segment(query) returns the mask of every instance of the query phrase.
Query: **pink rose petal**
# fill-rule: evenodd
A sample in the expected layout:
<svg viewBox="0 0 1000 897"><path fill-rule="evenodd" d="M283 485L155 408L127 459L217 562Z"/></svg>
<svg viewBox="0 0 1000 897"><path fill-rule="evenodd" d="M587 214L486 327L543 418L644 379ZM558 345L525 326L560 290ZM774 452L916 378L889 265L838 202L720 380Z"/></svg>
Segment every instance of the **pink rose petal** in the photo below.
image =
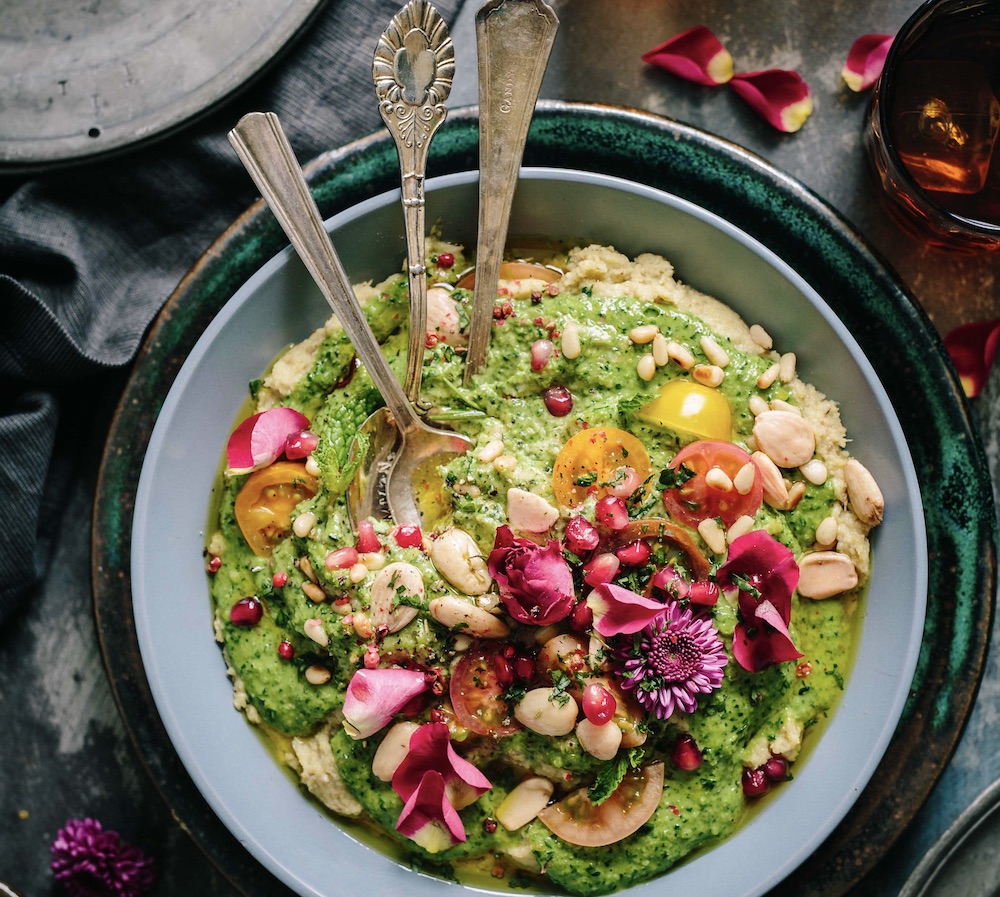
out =
<svg viewBox="0 0 1000 897"><path fill-rule="evenodd" d="M1000 343L1000 318L961 325L946 335L944 344L959 375L965 395L970 398L979 394L985 386Z"/></svg>
<svg viewBox="0 0 1000 897"><path fill-rule="evenodd" d="M852 91L861 92L873 86L881 72L890 47L894 39L892 35L882 34L867 34L858 38L850 49L841 74L846 84Z"/></svg>
<svg viewBox="0 0 1000 897"><path fill-rule="evenodd" d="M789 133L799 130L813 110L813 101L807 84L795 71L772 69L764 71L736 74L729 83L731 88L769 123L778 130Z"/></svg>
<svg viewBox="0 0 1000 897"><path fill-rule="evenodd" d="M663 612L665 606L661 602L643 597L623 587L610 583L601 583L593 589L587 599L587 606L592 610L594 618L593 628L602 636L607 637L623 634L632 634L645 628L658 614Z"/></svg>
<svg viewBox="0 0 1000 897"><path fill-rule="evenodd" d="M407 800L397 821L396 830L405 836L410 838L430 853L435 853L466 840L464 826L458 813L447 798L444 777L436 770L429 770L424 773L418 785Z"/></svg>
<svg viewBox="0 0 1000 897"><path fill-rule="evenodd" d="M277 407L254 415L244 420L231 434L227 447L227 463L230 474L244 474L271 465L285 450L288 437L308 429L309 419L292 408Z"/></svg>
<svg viewBox="0 0 1000 897"><path fill-rule="evenodd" d="M427 723L420 726L411 736L407 754L393 775L392 787L403 800L408 800L427 770L432 769L442 774L451 804L459 809L472 803L483 793L492 787L490 781L471 763L460 756L452 747L448 727L443 723Z"/></svg>
<svg viewBox="0 0 1000 897"><path fill-rule="evenodd" d="M714 86L728 82L733 76L733 59L716 35L703 24L684 31L642 55L644 61L693 82L709 86Z"/></svg>
<svg viewBox="0 0 1000 897"><path fill-rule="evenodd" d="M353 739L364 739L383 728L410 700L430 687L426 676L422 671L394 668L377 668L373 669L361 669L355 672L348 686L343 709L345 730Z"/></svg>

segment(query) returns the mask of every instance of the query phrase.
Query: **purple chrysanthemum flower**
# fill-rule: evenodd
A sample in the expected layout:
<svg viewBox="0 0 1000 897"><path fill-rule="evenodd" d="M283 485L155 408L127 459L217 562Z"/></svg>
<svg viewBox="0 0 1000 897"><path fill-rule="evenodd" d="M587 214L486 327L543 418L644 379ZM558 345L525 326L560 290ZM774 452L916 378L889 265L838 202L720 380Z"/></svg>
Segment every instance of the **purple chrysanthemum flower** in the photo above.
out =
<svg viewBox="0 0 1000 897"><path fill-rule="evenodd" d="M51 848L53 857L51 867L55 877L73 897L138 897L151 888L155 874L154 860L137 847L122 841L117 832L104 830L99 821L89 818L69 820L57 834Z"/></svg>
<svg viewBox="0 0 1000 897"><path fill-rule="evenodd" d="M728 660L722 641L709 616L693 614L690 608L682 608L677 601L668 601L661 612L626 644L618 647L615 652L624 663L621 673L623 690L631 691L644 709L661 719L667 719L677 710L690 713L697 709L696 695L710 693L721 685L725 666Z"/></svg>

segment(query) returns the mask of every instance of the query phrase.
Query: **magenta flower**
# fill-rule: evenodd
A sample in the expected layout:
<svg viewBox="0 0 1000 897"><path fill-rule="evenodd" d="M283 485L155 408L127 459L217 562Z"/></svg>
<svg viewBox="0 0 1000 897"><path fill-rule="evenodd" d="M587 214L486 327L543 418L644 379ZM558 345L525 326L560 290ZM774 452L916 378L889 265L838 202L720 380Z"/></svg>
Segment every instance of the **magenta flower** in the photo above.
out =
<svg viewBox="0 0 1000 897"><path fill-rule="evenodd" d="M501 599L509 615L521 623L542 626L564 619L572 609L575 599L572 572L562 553L561 545L552 539L542 546L528 539L514 536L509 526L498 527L494 546L487 559L488 571L498 585Z"/></svg>
<svg viewBox="0 0 1000 897"><path fill-rule="evenodd" d="M710 617L702 614L695 615L690 608L682 608L678 602L671 600L660 608L660 612L625 645L615 646L615 655L624 662L621 672L623 689L632 692L642 707L660 719L667 719L676 711L691 713L697 709L697 695L709 693L720 687L728 660L723 643Z"/></svg>
<svg viewBox="0 0 1000 897"><path fill-rule="evenodd" d="M703 24L684 31L642 55L644 61L693 82L708 86L714 86L728 82L732 78L734 67L733 58L715 34Z"/></svg>
<svg viewBox="0 0 1000 897"><path fill-rule="evenodd" d="M793 643L788 629L791 613L791 597L798 583L799 570L791 551L761 529L741 536L731 544L726 562L718 569L716 577L721 588L728 594L738 591L738 621L733 638L733 656L742 667L751 672L758 672L773 664L795 659L802 656Z"/></svg>
<svg viewBox="0 0 1000 897"><path fill-rule="evenodd" d="M347 688L343 710L345 731L354 739L364 739L383 728L410 700L428 689L430 685L426 674L420 671L395 668L366 668L355 671Z"/></svg>
<svg viewBox="0 0 1000 897"><path fill-rule="evenodd" d="M70 819L58 833L51 847L52 858L51 867L55 877L73 897L138 897L151 889L155 875L155 861L140 849L121 840L117 832L103 830L102 824L93 818Z"/></svg>
<svg viewBox="0 0 1000 897"><path fill-rule="evenodd" d="M477 800L479 796L492 787L490 781L473 765L457 754L451 744L448 726L443 723L424 723L411 735L407 754L392 776L392 787L405 803L395 829L430 852L436 852L466 840L464 827L457 811Z"/></svg>

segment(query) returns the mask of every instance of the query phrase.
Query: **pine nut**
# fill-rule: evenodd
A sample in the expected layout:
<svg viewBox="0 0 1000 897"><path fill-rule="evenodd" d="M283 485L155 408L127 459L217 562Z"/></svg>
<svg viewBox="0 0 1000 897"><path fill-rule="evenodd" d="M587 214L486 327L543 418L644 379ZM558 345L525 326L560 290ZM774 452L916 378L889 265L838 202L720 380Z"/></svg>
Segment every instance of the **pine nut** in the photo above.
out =
<svg viewBox="0 0 1000 897"><path fill-rule="evenodd" d="M782 383L789 383L795 378L796 370L796 357L795 353L790 352L782 355L779 360L779 377Z"/></svg>
<svg viewBox="0 0 1000 897"><path fill-rule="evenodd" d="M758 377L757 384L758 388L763 389L769 388L777 378L780 370L779 364L773 364Z"/></svg>
<svg viewBox="0 0 1000 897"><path fill-rule="evenodd" d="M751 460L742 466L733 479L732 483L739 495L747 495L752 489L757 476L757 471L755 466Z"/></svg>
<svg viewBox="0 0 1000 897"><path fill-rule="evenodd" d="M478 460L483 463L489 463L494 461L502 453L504 446L503 442L497 438L487 443L479 452L477 456Z"/></svg>
<svg viewBox="0 0 1000 897"><path fill-rule="evenodd" d="M828 548L836 544L838 533L838 525L836 519L832 516L827 516L817 527L815 537L816 543L824 548Z"/></svg>
<svg viewBox="0 0 1000 897"><path fill-rule="evenodd" d="M722 492L728 492L733 491L734 486L733 480L718 466L714 466L705 473L705 484L710 487L718 490Z"/></svg>
<svg viewBox="0 0 1000 897"><path fill-rule="evenodd" d="M322 647L327 647L329 644L329 639L320 619L307 619L303 625L304 634L313 641Z"/></svg>
<svg viewBox="0 0 1000 897"><path fill-rule="evenodd" d="M579 328L575 322L570 321L563 327L561 341L561 350L564 357L568 359L576 359L581 353L582 349Z"/></svg>
<svg viewBox="0 0 1000 897"><path fill-rule="evenodd" d="M756 416L770 409L766 400L762 397L756 394L751 396L748 402L749 409L754 416Z"/></svg>
<svg viewBox="0 0 1000 897"><path fill-rule="evenodd" d="M705 518L698 525L697 529L702 538L711 551L716 554L722 554L726 549L726 537L718 521L714 518Z"/></svg>
<svg viewBox="0 0 1000 897"><path fill-rule="evenodd" d="M656 366L654 358L652 354L644 354L639 360L637 364L637 375L644 381L650 381L656 373Z"/></svg>
<svg viewBox="0 0 1000 897"><path fill-rule="evenodd" d="M331 671L320 665L312 665L306 669L304 674L307 681L312 685L318 686L325 684L331 680Z"/></svg>
<svg viewBox="0 0 1000 897"><path fill-rule="evenodd" d="M316 524L316 516L313 512L305 511L297 516L292 524L292 530L295 535L300 538L306 538Z"/></svg>
<svg viewBox="0 0 1000 897"><path fill-rule="evenodd" d="M517 462L515 457L505 454L501 454L493 460L493 466L499 473L507 473L512 472L516 468Z"/></svg>
<svg viewBox="0 0 1000 897"><path fill-rule="evenodd" d="M720 368L725 368L729 363L730 359L728 354L716 340L711 335L705 335L700 338L700 345L709 362Z"/></svg>
<svg viewBox="0 0 1000 897"><path fill-rule="evenodd" d="M655 337L660 333L658 326L654 324L638 325L629 331L629 338L633 343L643 345L652 342Z"/></svg>
<svg viewBox="0 0 1000 897"><path fill-rule="evenodd" d="M376 750L372 762L372 773L383 782L389 782L408 752L411 735L420 727L416 722L403 721L397 723L390 728Z"/></svg>
<svg viewBox="0 0 1000 897"><path fill-rule="evenodd" d="M351 567L348 572L348 577L351 582L355 584L362 582L367 577L369 570L365 564L359 562Z"/></svg>
<svg viewBox="0 0 1000 897"><path fill-rule="evenodd" d="M797 481L788 488L788 498L784 510L790 510L794 509L804 496L807 489L806 485L801 481Z"/></svg>
<svg viewBox="0 0 1000 897"><path fill-rule="evenodd" d="M386 560L384 555L380 552L359 553L359 562L365 565L369 571L376 571L385 566Z"/></svg>
<svg viewBox="0 0 1000 897"><path fill-rule="evenodd" d="M712 364L705 365L701 364L696 364L692 371L692 375L696 381L706 386L714 388L720 386L724 378L724 372L722 368L716 365Z"/></svg>
<svg viewBox="0 0 1000 897"><path fill-rule="evenodd" d="M306 473L314 477L318 478L323 474L318 463L311 454L306 460L304 467Z"/></svg>
<svg viewBox="0 0 1000 897"><path fill-rule="evenodd" d="M353 611L353 605L349 599L339 599L332 602L331 605L332 610L338 615L345 616Z"/></svg>
<svg viewBox="0 0 1000 897"><path fill-rule="evenodd" d="M667 364L670 360L670 356L668 348L668 341L661 333L657 333L652 342L652 355L657 366L661 367Z"/></svg>
<svg viewBox="0 0 1000 897"><path fill-rule="evenodd" d="M353 614L352 625L355 631L361 638L366 639L370 638L375 631L367 614L362 611L358 611Z"/></svg>
<svg viewBox="0 0 1000 897"><path fill-rule="evenodd" d="M785 411L802 417L801 408L786 401L779 399L772 399L769 405L770 410L779 411Z"/></svg>
<svg viewBox="0 0 1000 897"><path fill-rule="evenodd" d="M826 466L819 458L815 458L800 467L800 471L807 481L814 485L819 486L826 482L828 475L828 471Z"/></svg>
<svg viewBox="0 0 1000 897"><path fill-rule="evenodd" d="M726 533L726 541L730 544L741 536L745 535L751 531L753 527L753 518L747 515L742 515L730 526Z"/></svg>
<svg viewBox="0 0 1000 897"><path fill-rule="evenodd" d="M311 563L307 557L303 556L298 559L297 564L302 573L313 583L318 583L318 578L313 569Z"/></svg>
<svg viewBox="0 0 1000 897"><path fill-rule="evenodd" d="M694 367L696 359L691 351L684 346L674 341L670 341L667 346L668 356L684 370L690 370Z"/></svg>
<svg viewBox="0 0 1000 897"><path fill-rule="evenodd" d="M305 581L302 585L302 591L313 603L322 603L327 600L327 596L324 590L319 586L309 581Z"/></svg>
<svg viewBox="0 0 1000 897"><path fill-rule="evenodd" d="M750 326L750 335L752 340L764 350L770 350L773 346L773 340L769 333L759 324L755 324Z"/></svg>

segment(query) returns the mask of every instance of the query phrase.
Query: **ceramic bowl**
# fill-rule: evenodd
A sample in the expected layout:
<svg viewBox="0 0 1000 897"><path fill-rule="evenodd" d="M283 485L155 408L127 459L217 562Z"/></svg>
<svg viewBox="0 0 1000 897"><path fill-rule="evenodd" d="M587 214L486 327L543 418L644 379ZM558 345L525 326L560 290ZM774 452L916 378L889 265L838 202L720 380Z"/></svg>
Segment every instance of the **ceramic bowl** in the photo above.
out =
<svg viewBox="0 0 1000 897"><path fill-rule="evenodd" d="M670 892L723 897L761 895L804 861L847 814L880 762L903 710L919 654L927 588L927 547L917 477L900 423L872 365L826 300L796 272L793 251L785 260L739 228L685 199L616 177L554 168L525 168L514 205L511 233L556 235L613 245L627 254L658 252L673 261L679 279L724 300L751 322L760 322L783 349L795 349L801 376L840 402L852 453L871 470L885 493L886 521L874 533L874 568L854 666L836 711L787 786L777 789L734 835L661 877L626 892L632 897ZM415 897L464 893L463 886L414 872L348 833L301 793L232 704L232 690L212 631L209 595L202 554L211 492L224 445L248 387L282 348L301 339L328 316L328 309L297 258L287 249L263 263L222 308L189 353L158 414L141 470L132 528L132 594L138 643L157 710L182 763L215 814L256 859L297 894L406 893ZM405 255L397 190L365 200L330 219L329 228L352 280L380 279L399 268ZM475 245L477 174L458 172L427 181L427 221L441 221L445 235ZM789 218L788 246L795 248L794 222Z"/></svg>

